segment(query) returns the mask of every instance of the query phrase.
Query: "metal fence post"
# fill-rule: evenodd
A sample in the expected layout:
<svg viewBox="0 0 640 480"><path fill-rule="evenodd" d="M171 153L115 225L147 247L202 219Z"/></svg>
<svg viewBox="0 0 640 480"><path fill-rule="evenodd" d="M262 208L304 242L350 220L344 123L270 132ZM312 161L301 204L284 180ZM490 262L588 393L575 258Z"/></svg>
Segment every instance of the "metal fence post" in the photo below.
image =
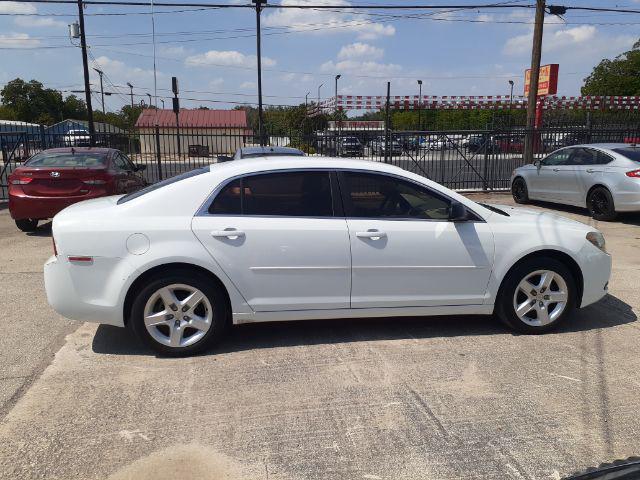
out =
<svg viewBox="0 0 640 480"><path fill-rule="evenodd" d="M483 159L484 163L483 170L483 190L486 191L488 190L488 184L487 180L488 170L488 144L493 135L490 133L484 143L484 150ZM494 148L493 141L492 142L492 148Z"/></svg>
<svg viewBox="0 0 640 480"><path fill-rule="evenodd" d="M40 136L41 148L42 150L46 149L46 142L45 129L44 125L40 125L39 130Z"/></svg>
<svg viewBox="0 0 640 480"><path fill-rule="evenodd" d="M162 173L161 157L160 150L160 137L159 126L155 124L155 132L156 150L157 168L159 181L163 180Z"/></svg>
<svg viewBox="0 0 640 480"><path fill-rule="evenodd" d="M390 125L389 127L390 121L390 82L387 82L386 110L385 119L385 134L384 157L384 162L389 164L389 149L391 148L390 141Z"/></svg>

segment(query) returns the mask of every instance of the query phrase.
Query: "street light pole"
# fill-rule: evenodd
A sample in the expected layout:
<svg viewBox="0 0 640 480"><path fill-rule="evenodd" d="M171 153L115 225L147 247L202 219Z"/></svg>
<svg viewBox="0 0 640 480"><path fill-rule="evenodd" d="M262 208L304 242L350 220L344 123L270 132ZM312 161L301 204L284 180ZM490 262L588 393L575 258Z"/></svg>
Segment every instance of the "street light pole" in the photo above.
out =
<svg viewBox="0 0 640 480"><path fill-rule="evenodd" d="M421 120L422 100L422 80L417 80L417 82L419 86L419 90L418 109L418 130L421 130Z"/></svg>
<svg viewBox="0 0 640 480"><path fill-rule="evenodd" d="M263 128L264 129L263 107L262 98L262 82L261 59L261 12L263 4L267 4L267 0L251 0L255 4L256 16L256 45L257 53L258 87L258 124L260 147L265 145Z"/></svg>
<svg viewBox="0 0 640 480"><path fill-rule="evenodd" d="M334 103L335 109L337 112L338 102L338 81L341 77L341 74L337 74L335 77L335 92Z"/></svg>
<svg viewBox="0 0 640 480"><path fill-rule="evenodd" d="M512 115L513 97L514 81L512 80L507 81L510 85L510 90L509 111L509 129L511 132L512 124Z"/></svg>
<svg viewBox="0 0 640 480"><path fill-rule="evenodd" d="M95 130L92 105L91 100L91 94L87 53L84 18L84 11L83 0L78 0L78 10L79 18L80 36L83 65L83 69L85 88L85 98L87 109L88 124L90 141L90 146L95 146Z"/></svg>
<svg viewBox="0 0 640 480"><path fill-rule="evenodd" d="M150 93L146 93L147 97L148 95L149 101L149 107L153 106L152 105L152 95Z"/></svg>
<svg viewBox="0 0 640 480"><path fill-rule="evenodd" d="M308 105L308 97L310 93L311 92L307 92L305 96L305 107L309 106Z"/></svg>
<svg viewBox="0 0 640 480"><path fill-rule="evenodd" d="M134 106L133 90L133 86L131 83L127 82L127 86L129 86L130 90L131 107L133 110Z"/></svg>
<svg viewBox="0 0 640 480"><path fill-rule="evenodd" d="M106 114L105 109L104 93L103 84L103 76L104 72L101 70L97 68L93 68L93 70L97 72L99 74L100 80L101 100L103 116L104 115Z"/></svg>
<svg viewBox="0 0 640 480"><path fill-rule="evenodd" d="M323 83L318 86L317 101L317 107L319 110L320 106L320 95L321 89L324 84L325 83Z"/></svg>

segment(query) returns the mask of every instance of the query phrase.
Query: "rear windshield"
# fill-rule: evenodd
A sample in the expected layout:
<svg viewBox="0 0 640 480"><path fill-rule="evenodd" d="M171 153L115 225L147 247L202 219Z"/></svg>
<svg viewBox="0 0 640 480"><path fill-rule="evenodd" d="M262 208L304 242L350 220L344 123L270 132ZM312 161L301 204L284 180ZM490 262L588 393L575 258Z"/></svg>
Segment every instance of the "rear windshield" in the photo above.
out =
<svg viewBox="0 0 640 480"><path fill-rule="evenodd" d="M209 167L203 167L201 168L195 169L150 185L135 192L125 195L117 200L117 204L122 204L146 194L166 186L180 181L189 178L211 171Z"/></svg>
<svg viewBox="0 0 640 480"><path fill-rule="evenodd" d="M613 149L613 151L631 160L638 162L640 162L640 148L636 149L637 148L615 148L617 149Z"/></svg>
<svg viewBox="0 0 640 480"><path fill-rule="evenodd" d="M105 166L107 162L107 157L105 153L85 152L43 152L35 155L25 163L26 166L35 167L68 167L72 168L76 167L87 168L100 168Z"/></svg>

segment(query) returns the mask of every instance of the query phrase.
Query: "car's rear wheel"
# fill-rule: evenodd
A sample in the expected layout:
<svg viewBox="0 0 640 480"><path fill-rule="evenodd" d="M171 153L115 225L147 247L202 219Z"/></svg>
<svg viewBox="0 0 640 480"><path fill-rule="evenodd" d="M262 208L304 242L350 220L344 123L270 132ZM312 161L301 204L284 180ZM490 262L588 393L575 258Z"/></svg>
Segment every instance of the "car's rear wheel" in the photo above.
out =
<svg viewBox="0 0 640 480"><path fill-rule="evenodd" d="M609 190L603 187L595 187L589 194L587 200L587 204L590 214L594 219L604 221L613 221L617 215L613 198Z"/></svg>
<svg viewBox="0 0 640 480"><path fill-rule="evenodd" d="M131 310L130 323L137 336L153 349L164 355L181 356L198 353L211 346L222 337L229 322L229 313L225 295L209 278L197 272L190 273L185 271L162 275L150 281L135 297Z"/></svg>
<svg viewBox="0 0 640 480"><path fill-rule="evenodd" d="M519 332L531 334L543 333L555 328L573 313L576 303L576 283L571 271L561 262L553 258L539 257L526 260L515 266L508 274L503 283L499 297L496 311L503 322Z"/></svg>
<svg viewBox="0 0 640 480"><path fill-rule="evenodd" d="M20 220L15 220L16 225L21 231L26 232L33 232L37 229L38 221L37 219L18 219Z"/></svg>
<svg viewBox="0 0 640 480"><path fill-rule="evenodd" d="M525 181L522 177L518 177L513 180L511 191L512 189L512 195L516 203L521 204L525 204L529 202L528 189Z"/></svg>

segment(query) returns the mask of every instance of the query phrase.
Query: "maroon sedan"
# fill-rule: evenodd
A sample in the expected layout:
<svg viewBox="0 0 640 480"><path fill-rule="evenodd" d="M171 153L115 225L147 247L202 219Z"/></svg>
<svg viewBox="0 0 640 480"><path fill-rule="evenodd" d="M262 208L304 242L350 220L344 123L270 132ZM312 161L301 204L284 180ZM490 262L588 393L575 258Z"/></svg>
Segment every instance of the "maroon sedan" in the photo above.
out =
<svg viewBox="0 0 640 480"><path fill-rule="evenodd" d="M145 181L138 172L147 167L135 165L119 150L107 148L70 147L46 150L34 155L12 173L9 178L9 211L21 231L35 231L39 220L50 218L69 205L87 199L104 196L129 193L146 185Z"/></svg>

